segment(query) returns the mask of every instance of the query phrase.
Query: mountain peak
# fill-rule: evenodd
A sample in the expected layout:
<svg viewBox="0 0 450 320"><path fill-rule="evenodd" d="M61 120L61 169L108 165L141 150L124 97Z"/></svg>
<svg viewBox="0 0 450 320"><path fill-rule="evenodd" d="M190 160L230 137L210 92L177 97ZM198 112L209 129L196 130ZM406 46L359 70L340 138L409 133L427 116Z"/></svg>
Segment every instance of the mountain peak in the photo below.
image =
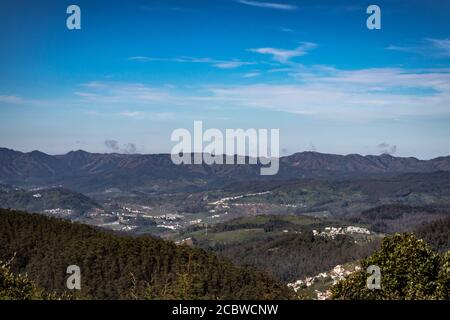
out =
<svg viewBox="0 0 450 320"><path fill-rule="evenodd" d="M74 151L70 151L65 155L84 155L89 154L88 152L81 149L79 149Z"/></svg>

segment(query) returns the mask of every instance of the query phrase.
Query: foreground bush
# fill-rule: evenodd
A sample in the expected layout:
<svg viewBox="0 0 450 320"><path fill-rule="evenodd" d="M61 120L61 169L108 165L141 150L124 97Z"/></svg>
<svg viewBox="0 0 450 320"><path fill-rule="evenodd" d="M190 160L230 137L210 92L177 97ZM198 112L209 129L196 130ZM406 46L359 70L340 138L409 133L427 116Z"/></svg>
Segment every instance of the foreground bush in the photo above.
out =
<svg viewBox="0 0 450 320"><path fill-rule="evenodd" d="M0 300L38 300L50 298L50 296L46 295L39 289L36 286L26 275L22 274L16 274L12 273L9 267L9 264L7 263L0 262Z"/></svg>
<svg viewBox="0 0 450 320"><path fill-rule="evenodd" d="M432 250L423 240L419 240L411 234L396 235L383 239L381 249L361 262L362 269L356 272L346 279L336 284L332 289L332 298L339 299L450 299L449 289L450 283L450 251L442 256ZM370 265L378 266L381 271L381 289L367 289L367 279L370 275L366 271Z"/></svg>

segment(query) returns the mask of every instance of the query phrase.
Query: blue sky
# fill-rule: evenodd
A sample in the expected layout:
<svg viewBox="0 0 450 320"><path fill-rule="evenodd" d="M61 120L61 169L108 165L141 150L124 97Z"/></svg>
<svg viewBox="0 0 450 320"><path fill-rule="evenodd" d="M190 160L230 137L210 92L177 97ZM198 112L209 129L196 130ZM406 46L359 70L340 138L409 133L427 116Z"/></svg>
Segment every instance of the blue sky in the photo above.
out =
<svg viewBox="0 0 450 320"><path fill-rule="evenodd" d="M140 153L170 152L172 145L170 133L177 128L192 129L194 120L203 120L205 128L279 128L282 155L307 150L343 154L353 153L378 154L386 151L399 156L413 156L425 159L450 154L450 1L354 1L233 0L89 1L49 1L1 0L0 8L0 146L26 151L37 149L54 154L80 149L95 152L112 152L107 140L115 140L124 152L132 143ZM366 9L372 3L381 7L382 30L366 29ZM81 9L81 30L67 30L66 25L66 7L76 3Z"/></svg>

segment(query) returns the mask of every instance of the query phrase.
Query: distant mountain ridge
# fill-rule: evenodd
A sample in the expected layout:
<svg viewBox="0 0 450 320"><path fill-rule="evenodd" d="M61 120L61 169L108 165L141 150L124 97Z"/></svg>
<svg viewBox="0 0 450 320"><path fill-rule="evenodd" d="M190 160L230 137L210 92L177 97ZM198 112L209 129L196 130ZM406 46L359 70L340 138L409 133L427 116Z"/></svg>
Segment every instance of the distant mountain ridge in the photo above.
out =
<svg viewBox="0 0 450 320"><path fill-rule="evenodd" d="M414 173L442 171L450 171L450 156L437 158L430 160L421 160L412 157L406 158L385 155L375 156L371 155L365 156L354 154L344 156L311 152L302 152L280 158L280 169L278 175L261 177L259 173L260 165L173 165L169 154L108 154L90 153L82 150L72 151L63 155L49 155L39 151L25 153L4 148L0 148L0 182L24 186L31 185L43 185L48 186L59 185L83 192L98 191L110 188L153 188L157 189L177 187L198 185L198 182L207 183L220 183L238 180L273 179L283 179L307 177L325 177L379 174Z"/></svg>

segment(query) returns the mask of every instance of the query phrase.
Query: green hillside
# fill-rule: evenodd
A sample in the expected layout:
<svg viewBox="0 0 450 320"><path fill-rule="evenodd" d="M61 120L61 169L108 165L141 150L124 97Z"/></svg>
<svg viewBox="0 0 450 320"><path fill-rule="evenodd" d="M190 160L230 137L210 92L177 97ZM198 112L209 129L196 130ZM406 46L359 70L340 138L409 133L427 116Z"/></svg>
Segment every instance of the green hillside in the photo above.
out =
<svg viewBox="0 0 450 320"><path fill-rule="evenodd" d="M133 237L117 235L98 230L92 227L39 215L1 209L0 214L0 260L6 261L15 255L11 265L11 270L16 273L27 273L30 279L47 292L62 294L66 291L66 268L70 265L78 265L81 270L82 288L79 296L97 299L285 299L293 297L291 291L283 284L265 274L248 267L236 267L228 260L219 258L214 254L186 246L178 246L170 242L150 237Z"/></svg>
<svg viewBox="0 0 450 320"><path fill-rule="evenodd" d="M197 226L189 228L179 236L183 238L192 240L193 244L204 249L212 250L220 255L228 258L238 265L250 265L270 273L282 281L289 282L307 276L311 276L330 269L338 264L348 263L369 256L379 245L380 236L375 234L364 235L360 234L341 234L333 238L327 237L314 236L313 231L323 231L327 228L333 227L337 228L346 226L341 222L307 216L285 215L260 215L251 217L240 218L210 226L206 232L205 226Z"/></svg>

